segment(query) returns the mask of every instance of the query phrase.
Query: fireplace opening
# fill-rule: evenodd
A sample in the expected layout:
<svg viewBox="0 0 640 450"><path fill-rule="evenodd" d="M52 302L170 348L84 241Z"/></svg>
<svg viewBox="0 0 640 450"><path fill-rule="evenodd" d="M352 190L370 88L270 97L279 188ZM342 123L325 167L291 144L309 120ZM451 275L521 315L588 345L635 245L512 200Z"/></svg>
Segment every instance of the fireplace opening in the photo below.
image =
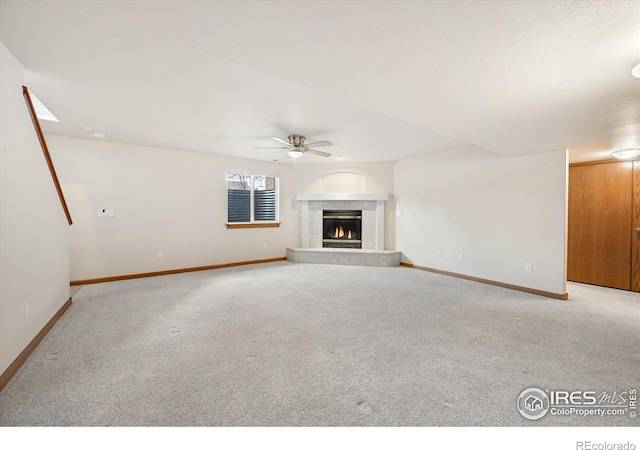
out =
<svg viewBox="0 0 640 450"><path fill-rule="evenodd" d="M362 248L361 234L362 210L323 210L323 247L330 248Z"/></svg>

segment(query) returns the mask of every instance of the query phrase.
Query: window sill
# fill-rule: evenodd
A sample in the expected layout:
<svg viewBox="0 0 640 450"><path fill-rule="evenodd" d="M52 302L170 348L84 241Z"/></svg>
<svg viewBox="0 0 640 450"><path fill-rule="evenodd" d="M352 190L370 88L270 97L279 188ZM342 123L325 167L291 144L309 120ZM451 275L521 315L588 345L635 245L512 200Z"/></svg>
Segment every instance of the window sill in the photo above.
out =
<svg viewBox="0 0 640 450"><path fill-rule="evenodd" d="M280 226L280 222L275 222L271 223L227 223L226 226L228 229L251 228L277 228Z"/></svg>

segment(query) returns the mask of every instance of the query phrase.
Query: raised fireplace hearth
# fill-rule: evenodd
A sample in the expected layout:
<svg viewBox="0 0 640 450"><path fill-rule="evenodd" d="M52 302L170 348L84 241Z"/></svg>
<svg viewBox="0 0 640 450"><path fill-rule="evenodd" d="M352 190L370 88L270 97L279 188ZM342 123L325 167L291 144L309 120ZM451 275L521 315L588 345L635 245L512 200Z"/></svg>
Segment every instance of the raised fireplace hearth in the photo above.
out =
<svg viewBox="0 0 640 450"><path fill-rule="evenodd" d="M323 210L323 231L322 248L349 248L358 249L362 248L361 232L362 226L362 210Z"/></svg>

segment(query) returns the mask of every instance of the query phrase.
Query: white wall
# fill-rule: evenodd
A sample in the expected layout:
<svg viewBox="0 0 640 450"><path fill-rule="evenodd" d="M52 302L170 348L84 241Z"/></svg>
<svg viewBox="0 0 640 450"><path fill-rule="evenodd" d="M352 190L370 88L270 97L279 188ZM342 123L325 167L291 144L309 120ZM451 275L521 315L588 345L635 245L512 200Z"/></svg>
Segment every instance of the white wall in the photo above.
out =
<svg viewBox="0 0 640 450"><path fill-rule="evenodd" d="M56 161L58 173L74 222L71 235L71 280L80 280L264 259L286 256L286 246L294 246L297 233L296 216L290 205L295 194L295 182L292 166L288 165L231 158L191 152L54 136L47 136L51 152ZM280 174L280 228L244 229L226 229L226 171L230 169ZM97 209L114 209L114 217L97 217ZM156 258L159 251L163 252L163 259Z"/></svg>
<svg viewBox="0 0 640 450"><path fill-rule="evenodd" d="M403 252L404 261L417 265L512 284L559 294L566 293L566 228L567 156L565 151L511 158L503 157L471 147L401 161L396 165L395 188L400 214L397 218L397 249ZM526 263L532 264L532 272L524 272ZM464 255L464 261L457 260L459 253ZM437 251L442 251L442 257L437 256Z"/></svg>
<svg viewBox="0 0 640 450"><path fill-rule="evenodd" d="M394 193L394 174L395 162L386 164L359 165L299 166L296 178L297 193ZM396 249L396 220L395 211L396 199L393 195L391 200L385 203L385 249ZM300 235L298 237L298 245L300 245ZM298 205L291 206L297 209Z"/></svg>
<svg viewBox="0 0 640 450"><path fill-rule="evenodd" d="M337 193L344 192L389 193L394 191L394 171L395 163L388 164L365 165L299 166L296 178L297 189L298 193Z"/></svg>
<svg viewBox="0 0 640 450"><path fill-rule="evenodd" d="M70 297L69 280L69 227L22 95L24 69L4 45L0 43L0 172L0 369L3 373ZM25 317L25 303L29 304L29 315Z"/></svg>

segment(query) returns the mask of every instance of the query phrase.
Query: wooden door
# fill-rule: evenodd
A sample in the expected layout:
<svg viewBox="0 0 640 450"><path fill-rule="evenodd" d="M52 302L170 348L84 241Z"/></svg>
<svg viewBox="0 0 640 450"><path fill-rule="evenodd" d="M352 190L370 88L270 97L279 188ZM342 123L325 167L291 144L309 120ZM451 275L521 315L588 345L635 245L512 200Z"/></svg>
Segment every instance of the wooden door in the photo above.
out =
<svg viewBox="0 0 640 450"><path fill-rule="evenodd" d="M638 237L632 227L633 202L632 197L633 161L571 166L569 172L568 250L568 259L567 274L568 280L631 290L631 270L632 236L637 247ZM640 262L635 270L640 272Z"/></svg>
<svg viewBox="0 0 640 450"><path fill-rule="evenodd" d="M633 291L640 292L640 161L633 161L633 220L632 243L632 263L631 288Z"/></svg>

